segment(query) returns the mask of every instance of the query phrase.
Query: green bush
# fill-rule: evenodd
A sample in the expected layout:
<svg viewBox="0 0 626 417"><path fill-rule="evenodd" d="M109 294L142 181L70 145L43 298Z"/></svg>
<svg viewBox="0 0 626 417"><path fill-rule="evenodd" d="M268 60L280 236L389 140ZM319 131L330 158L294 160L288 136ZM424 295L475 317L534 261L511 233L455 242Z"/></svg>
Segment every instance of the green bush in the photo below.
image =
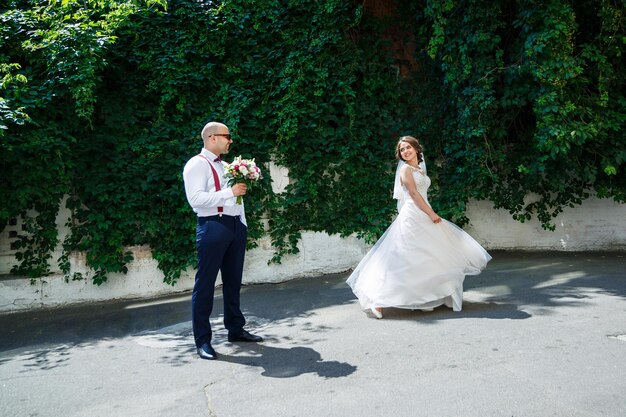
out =
<svg viewBox="0 0 626 417"><path fill-rule="evenodd" d="M301 230L360 236L372 242L384 231L395 213L391 194L394 145L399 135L410 134L422 139L433 184L431 201L440 214L462 225L466 222L465 209L469 199L488 199L521 222L536 216L547 229L564 207L578 205L591 193L626 202L624 125L626 112L623 47L626 42L623 2L507 1L398 1L396 11L386 18L373 16L361 3L338 0L191 1L9 0L0 7L0 161L2 168L0 226L17 216L23 216L29 232L20 237L15 273L36 277L46 275L58 237L53 223L64 195L72 214L59 265L69 275L69 252L85 251L95 284L102 284L109 272L126 272L130 245L149 244L167 282L174 284L183 270L195 264L194 217L185 200L181 173L185 162L201 148L199 132L208 120L223 120L234 135L233 155L253 157L264 166L265 180L246 197L251 247L267 232L276 250L273 262L296 250ZM284 193L272 194L269 160L289 168L290 181ZM406 51L415 46L414 56L396 53L399 46ZM407 58L418 63L405 72ZM531 192L539 197L529 203L524 200ZM269 221L269 231L264 231L262 219Z"/></svg>

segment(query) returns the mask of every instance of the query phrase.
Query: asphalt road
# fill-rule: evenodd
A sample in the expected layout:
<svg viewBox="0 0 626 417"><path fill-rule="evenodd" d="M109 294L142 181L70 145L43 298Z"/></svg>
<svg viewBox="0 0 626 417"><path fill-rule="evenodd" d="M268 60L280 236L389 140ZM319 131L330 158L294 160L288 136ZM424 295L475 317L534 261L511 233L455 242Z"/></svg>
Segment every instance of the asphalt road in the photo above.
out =
<svg viewBox="0 0 626 417"><path fill-rule="evenodd" d="M275 416L413 416L523 416L626 416L626 253L524 253L492 252L494 258L480 276L466 278L464 309L457 314L444 307L427 312L386 309L382 321L362 312L345 281L347 274L296 280L284 283L248 286L243 289L242 302L250 330L265 337L263 344L228 344L221 320L221 297L216 303L214 314L214 347L221 355L219 361L204 361L196 357L191 331L189 295L150 300L137 300L0 316L0 416L12 417L33 416L175 416Z"/></svg>

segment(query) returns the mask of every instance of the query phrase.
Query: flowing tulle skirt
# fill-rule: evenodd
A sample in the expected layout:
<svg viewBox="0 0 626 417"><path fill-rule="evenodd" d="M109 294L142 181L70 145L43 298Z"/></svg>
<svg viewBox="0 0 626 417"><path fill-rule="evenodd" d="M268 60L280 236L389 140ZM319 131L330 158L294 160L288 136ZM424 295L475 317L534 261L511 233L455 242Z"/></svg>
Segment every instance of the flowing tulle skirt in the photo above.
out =
<svg viewBox="0 0 626 417"><path fill-rule="evenodd" d="M491 257L484 248L469 235L456 225L446 220L436 224L410 200L403 205L398 216L388 229L358 265L347 281L357 297L363 309L374 307L392 307L412 309L429 309L444 304L456 311L460 311L462 307L463 282L466 275L477 275L485 268Z"/></svg>

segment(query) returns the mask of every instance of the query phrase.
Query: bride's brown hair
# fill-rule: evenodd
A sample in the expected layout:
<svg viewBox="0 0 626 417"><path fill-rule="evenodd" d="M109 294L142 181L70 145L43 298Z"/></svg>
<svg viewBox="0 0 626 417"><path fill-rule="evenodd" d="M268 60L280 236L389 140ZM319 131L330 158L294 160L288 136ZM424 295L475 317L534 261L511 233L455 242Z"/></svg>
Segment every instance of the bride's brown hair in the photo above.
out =
<svg viewBox="0 0 626 417"><path fill-rule="evenodd" d="M396 156L395 154L397 160L403 160L400 153L400 148L402 143L408 143L411 147L415 149L417 153L417 161L419 165L423 160L422 154L423 152L423 148L417 139L411 136L404 136L399 139L396 148Z"/></svg>

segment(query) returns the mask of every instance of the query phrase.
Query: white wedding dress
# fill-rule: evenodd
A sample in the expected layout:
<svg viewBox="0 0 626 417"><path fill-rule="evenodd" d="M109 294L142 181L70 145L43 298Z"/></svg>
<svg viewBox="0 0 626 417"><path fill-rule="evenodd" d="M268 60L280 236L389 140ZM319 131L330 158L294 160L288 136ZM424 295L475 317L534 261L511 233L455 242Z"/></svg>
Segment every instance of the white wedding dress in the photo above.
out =
<svg viewBox="0 0 626 417"><path fill-rule="evenodd" d="M399 175L397 175L397 190L393 196L399 200L399 214L392 224L358 265L347 281L357 297L363 309L374 307L391 307L411 309L430 309L444 304L456 311L462 310L463 292L463 282L466 275L477 275L485 268L491 257L484 248L469 235L456 225L445 220L437 224L433 223L429 216L415 205L405 188L399 184ZM424 170L413 170L413 176L418 191L427 203L427 191L432 182Z"/></svg>

